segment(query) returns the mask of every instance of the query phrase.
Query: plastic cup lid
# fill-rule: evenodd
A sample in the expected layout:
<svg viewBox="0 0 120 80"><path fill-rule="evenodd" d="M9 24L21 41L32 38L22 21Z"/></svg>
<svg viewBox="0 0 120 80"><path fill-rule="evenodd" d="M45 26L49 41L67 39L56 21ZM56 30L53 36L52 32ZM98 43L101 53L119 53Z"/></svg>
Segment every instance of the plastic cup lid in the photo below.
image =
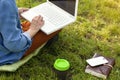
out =
<svg viewBox="0 0 120 80"><path fill-rule="evenodd" d="M70 65L68 61L64 59L57 59L54 64L54 68L57 70L61 71L65 71L69 69L70 67Z"/></svg>

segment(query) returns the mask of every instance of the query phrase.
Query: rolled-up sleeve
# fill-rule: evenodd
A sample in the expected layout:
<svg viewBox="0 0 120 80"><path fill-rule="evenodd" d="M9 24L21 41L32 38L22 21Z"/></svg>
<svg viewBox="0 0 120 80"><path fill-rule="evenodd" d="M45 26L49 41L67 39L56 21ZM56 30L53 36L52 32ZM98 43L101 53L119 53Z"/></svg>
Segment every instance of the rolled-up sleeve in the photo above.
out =
<svg viewBox="0 0 120 80"><path fill-rule="evenodd" d="M9 4L6 4L8 3L4 1L2 5L0 5L0 13L1 11L0 16L0 33L2 36L3 42L3 46L7 49L12 52L18 52L23 51L29 48L32 42L32 41L29 34L26 32L23 33L21 29L21 26L19 24L19 20L16 7L14 7Z"/></svg>

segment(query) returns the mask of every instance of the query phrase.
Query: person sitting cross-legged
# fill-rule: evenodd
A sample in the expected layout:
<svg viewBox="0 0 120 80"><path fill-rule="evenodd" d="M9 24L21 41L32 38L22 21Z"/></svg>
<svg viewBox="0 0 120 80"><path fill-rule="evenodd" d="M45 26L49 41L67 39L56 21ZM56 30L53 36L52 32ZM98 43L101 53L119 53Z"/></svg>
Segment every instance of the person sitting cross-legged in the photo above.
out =
<svg viewBox="0 0 120 80"><path fill-rule="evenodd" d="M49 35L44 34L41 30L40 32L41 27L44 25L44 21L42 16L38 16L34 17L27 30L23 30L23 28L21 26L20 18L20 14L25 11L29 9L22 8L24 9L19 9L17 8L15 0L0 0L0 66L5 65L7 65L15 63L23 58L23 57L28 55L35 50L45 43L59 32L61 30L54 32L56 33L53 33Z"/></svg>

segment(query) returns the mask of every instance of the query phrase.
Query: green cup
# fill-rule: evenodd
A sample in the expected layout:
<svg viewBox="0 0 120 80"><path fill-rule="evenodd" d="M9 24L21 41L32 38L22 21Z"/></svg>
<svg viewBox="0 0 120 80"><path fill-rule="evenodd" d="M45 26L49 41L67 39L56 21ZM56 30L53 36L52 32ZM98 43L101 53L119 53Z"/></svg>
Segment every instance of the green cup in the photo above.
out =
<svg viewBox="0 0 120 80"><path fill-rule="evenodd" d="M56 59L55 63L54 64L54 70L59 80L68 80L66 79L67 77L67 76L70 66L69 62L65 59Z"/></svg>

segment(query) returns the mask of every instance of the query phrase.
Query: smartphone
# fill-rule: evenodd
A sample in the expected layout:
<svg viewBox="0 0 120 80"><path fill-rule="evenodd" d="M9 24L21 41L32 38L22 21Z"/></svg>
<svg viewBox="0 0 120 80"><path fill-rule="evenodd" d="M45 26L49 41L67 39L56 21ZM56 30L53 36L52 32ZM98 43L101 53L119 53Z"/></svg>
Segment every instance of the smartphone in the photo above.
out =
<svg viewBox="0 0 120 80"><path fill-rule="evenodd" d="M102 56L98 56L100 57L90 58L92 59L87 59L86 62L91 66L96 66L108 63L108 60Z"/></svg>

